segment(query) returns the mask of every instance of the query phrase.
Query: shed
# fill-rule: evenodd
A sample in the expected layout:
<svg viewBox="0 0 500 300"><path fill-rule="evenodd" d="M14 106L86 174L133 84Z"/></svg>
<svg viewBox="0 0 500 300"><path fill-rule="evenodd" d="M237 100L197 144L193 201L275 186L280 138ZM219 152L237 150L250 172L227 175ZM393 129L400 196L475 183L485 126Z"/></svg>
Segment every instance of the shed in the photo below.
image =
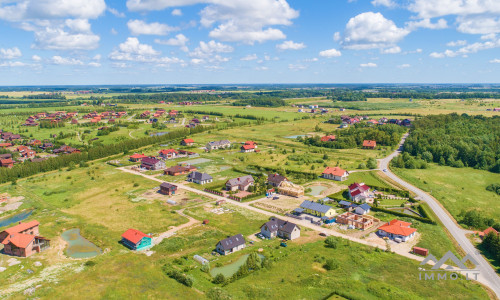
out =
<svg viewBox="0 0 500 300"><path fill-rule="evenodd" d="M205 265L209 264L209 261L206 259L198 255L194 255L193 258L196 261L203 265Z"/></svg>
<svg viewBox="0 0 500 300"><path fill-rule="evenodd" d="M412 253L413 252L415 254L421 255L423 256L427 256L429 254L429 250L425 248L417 247L413 247Z"/></svg>
<svg viewBox="0 0 500 300"><path fill-rule="evenodd" d="M177 205L176 201L169 199L171 200L167 200L167 203L173 205Z"/></svg>
<svg viewBox="0 0 500 300"><path fill-rule="evenodd" d="M208 219L204 219L203 222L204 225L209 224L209 220Z"/></svg>

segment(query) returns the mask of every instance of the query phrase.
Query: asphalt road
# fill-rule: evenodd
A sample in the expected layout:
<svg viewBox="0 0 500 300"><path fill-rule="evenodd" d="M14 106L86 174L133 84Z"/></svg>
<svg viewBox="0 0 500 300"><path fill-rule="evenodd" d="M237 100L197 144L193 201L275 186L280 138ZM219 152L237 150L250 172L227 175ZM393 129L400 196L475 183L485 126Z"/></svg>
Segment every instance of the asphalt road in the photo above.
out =
<svg viewBox="0 0 500 300"><path fill-rule="evenodd" d="M405 181L390 171L389 166L390 161L395 157L400 154L405 140L407 136L406 134L401 141L397 150L385 158L379 160L379 165L381 170L388 169L385 173L387 176L402 186L416 194L418 199L425 201L434 212L463 250L479 263L476 268L481 273L478 277L478 281L493 290L497 297L500 298L500 278L491 266L483 257L466 236L469 231L465 230L458 226L454 219L451 216L440 204L437 200L425 192Z"/></svg>

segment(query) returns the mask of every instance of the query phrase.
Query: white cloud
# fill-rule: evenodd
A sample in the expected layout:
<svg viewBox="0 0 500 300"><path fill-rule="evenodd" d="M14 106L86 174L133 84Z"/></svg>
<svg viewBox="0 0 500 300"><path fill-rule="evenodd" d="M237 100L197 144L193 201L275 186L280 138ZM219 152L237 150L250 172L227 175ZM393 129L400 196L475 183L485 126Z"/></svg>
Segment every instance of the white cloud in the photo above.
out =
<svg viewBox="0 0 500 300"><path fill-rule="evenodd" d="M367 68L373 68L377 67L377 64L373 63L369 62L371 63L366 63L360 64L360 67Z"/></svg>
<svg viewBox="0 0 500 300"><path fill-rule="evenodd" d="M392 8L396 6L396 3L394 1L390 0L374 0L370 2L372 3L371 4L375 6L383 6L387 7Z"/></svg>
<svg viewBox="0 0 500 300"><path fill-rule="evenodd" d="M106 8L105 0L21 0L17 1L0 1L0 19L7 20L13 22L23 22L27 20L56 19L61 18L92 19L97 18L103 14Z"/></svg>
<svg viewBox="0 0 500 300"><path fill-rule="evenodd" d="M278 48L280 50L298 50L303 49L306 47L304 43L296 43L290 40L291 41L285 41L282 43L277 45L276 48Z"/></svg>
<svg viewBox="0 0 500 300"><path fill-rule="evenodd" d="M241 42L250 44L272 40L284 39L286 36L282 31L270 26L288 26L292 24L292 19L297 18L300 13L290 7L286 0L234 0L230 1L224 0L127 0L127 7L132 11L145 11L162 10L169 7L178 7L197 4L207 4L200 12L202 27L211 28L209 36L223 41L228 41Z"/></svg>
<svg viewBox="0 0 500 300"><path fill-rule="evenodd" d="M107 10L112 14L117 17L122 18L126 17L125 16L125 14L121 12L120 12L116 9L108 7Z"/></svg>
<svg viewBox="0 0 500 300"><path fill-rule="evenodd" d="M234 48L228 45L217 42L213 40L212 40L208 42L199 41L199 47L198 47L193 51L188 54L192 57L204 59L205 58L209 58L218 53L229 53L234 51Z"/></svg>
<svg viewBox="0 0 500 300"><path fill-rule="evenodd" d="M334 41L339 41L341 39L341 35L340 32L335 32L333 36Z"/></svg>
<svg viewBox="0 0 500 300"><path fill-rule="evenodd" d="M170 32L178 30L178 28L168 26L167 24L158 23L158 22L149 23L139 20L130 20L126 23L132 35L165 35Z"/></svg>
<svg viewBox="0 0 500 300"><path fill-rule="evenodd" d="M97 62L91 62L87 65L94 67L100 67L101 65L101 63Z"/></svg>
<svg viewBox="0 0 500 300"><path fill-rule="evenodd" d="M398 46L394 46L394 47L383 49L381 49L381 53L384 54L396 54L401 52L401 48Z"/></svg>
<svg viewBox="0 0 500 300"><path fill-rule="evenodd" d="M489 34L483 35L479 38L482 40L494 40L496 39L496 35L495 33L491 33Z"/></svg>
<svg viewBox="0 0 500 300"><path fill-rule="evenodd" d="M472 34L483 34L500 33L500 17L487 16L481 15L477 15L475 16L460 16L456 19L459 25L456 30L463 33Z"/></svg>
<svg viewBox="0 0 500 300"><path fill-rule="evenodd" d="M380 13L367 12L358 15L350 19L347 24L344 33L344 37L341 43L344 48L357 50L392 47L410 33L409 29L402 28L398 28L393 21L387 19Z"/></svg>
<svg viewBox="0 0 500 300"><path fill-rule="evenodd" d="M51 50L87 50L96 49L100 40L100 37L92 33L76 33L68 32L61 28L55 28L47 27L43 29L35 31L35 43L34 47L37 48Z"/></svg>
<svg viewBox="0 0 500 300"><path fill-rule="evenodd" d="M110 34L117 35L118 33L115 28L111 28L110 32L112 33Z"/></svg>
<svg viewBox="0 0 500 300"><path fill-rule="evenodd" d="M87 33L91 32L91 26L88 20L86 19L66 19L65 24L70 30L74 32Z"/></svg>
<svg viewBox="0 0 500 300"><path fill-rule="evenodd" d="M446 44L448 47L452 47L463 46L467 44L467 41L465 40L456 40L458 41L453 41L449 42Z"/></svg>
<svg viewBox="0 0 500 300"><path fill-rule="evenodd" d="M181 10L179 9L175 9L170 13L174 16L182 16L183 14Z"/></svg>
<svg viewBox="0 0 500 300"><path fill-rule="evenodd" d="M0 51L0 58L7 59L13 59L21 57L22 55L21 51L16 47L12 48L6 48L8 49L1 48Z"/></svg>
<svg viewBox="0 0 500 300"><path fill-rule="evenodd" d="M436 58L453 57L460 56L465 57L471 54L476 53L480 51L497 48L500 48L500 39L495 39L493 40L489 40L485 42L478 42L471 44L465 46L455 51L450 50L446 50L440 53L438 52L434 52L430 54L431 57Z"/></svg>
<svg viewBox="0 0 500 300"><path fill-rule="evenodd" d="M317 58L312 58L310 59L306 59L303 61L310 62L316 62L320 60Z"/></svg>
<svg viewBox="0 0 500 300"><path fill-rule="evenodd" d="M304 70L308 67L303 65L297 64L289 64L288 68L291 70L296 71Z"/></svg>
<svg viewBox="0 0 500 300"><path fill-rule="evenodd" d="M53 56L51 60L51 63L57 65L83 65L84 63L80 60L73 58L67 58L59 56Z"/></svg>
<svg viewBox="0 0 500 300"><path fill-rule="evenodd" d="M410 11L417 13L420 18L431 18L449 15L467 15L490 14L500 14L500 2L493 0L441 0L437 1L433 0L414 0L409 6Z"/></svg>
<svg viewBox="0 0 500 300"><path fill-rule="evenodd" d="M412 67L411 66L410 64L403 64L396 66L401 69L408 68Z"/></svg>
<svg viewBox="0 0 500 300"><path fill-rule="evenodd" d="M446 20L441 18L436 23L432 23L429 19L423 19L419 21L413 21L407 22L407 29L411 31L415 30L419 28L433 29L433 30L449 28Z"/></svg>
<svg viewBox="0 0 500 300"><path fill-rule="evenodd" d="M99 54L97 54L91 59L95 60L99 60L103 57Z"/></svg>
<svg viewBox="0 0 500 300"><path fill-rule="evenodd" d="M174 46L180 47L182 51L187 52L188 50L187 43L189 40L187 37L182 34L178 34L174 37L176 38L171 38L167 40L162 40L156 39L155 42L156 43L165 45Z"/></svg>
<svg viewBox="0 0 500 300"><path fill-rule="evenodd" d="M2 63L0 63L0 67L21 67L26 66L28 65L24 63L19 61L6 61Z"/></svg>
<svg viewBox="0 0 500 300"><path fill-rule="evenodd" d="M256 69L254 70L261 71L265 71L269 70L269 68L265 66L259 66L254 68Z"/></svg>
<svg viewBox="0 0 500 300"><path fill-rule="evenodd" d="M319 55L322 57L337 57L341 56L341 52L335 49L328 49L330 50L325 50L320 52Z"/></svg>
<svg viewBox="0 0 500 300"><path fill-rule="evenodd" d="M160 52L154 49L151 45L145 44L141 44L137 38L133 37L129 37L126 41L120 44L117 49L114 50L110 53L109 58L114 61L130 61L142 63L153 63L157 65L162 66L177 63L183 64L185 62L183 60L175 57L162 57Z"/></svg>
<svg viewBox="0 0 500 300"><path fill-rule="evenodd" d="M244 57L240 58L240 60L245 61L250 61L258 59L257 55L255 54L252 54L248 55Z"/></svg>
<svg viewBox="0 0 500 300"><path fill-rule="evenodd" d="M500 63L500 59L494 59L492 60L488 61L491 63Z"/></svg>
<svg viewBox="0 0 500 300"><path fill-rule="evenodd" d="M42 58L41 57L37 55L33 55L32 58L32 60L38 62L42 60Z"/></svg>

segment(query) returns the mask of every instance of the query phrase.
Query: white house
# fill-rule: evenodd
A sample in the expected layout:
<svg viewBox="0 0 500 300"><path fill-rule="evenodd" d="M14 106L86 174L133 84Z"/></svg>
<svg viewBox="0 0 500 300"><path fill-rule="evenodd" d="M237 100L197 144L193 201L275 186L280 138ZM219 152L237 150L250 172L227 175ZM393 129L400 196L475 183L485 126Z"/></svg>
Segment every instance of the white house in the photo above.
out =
<svg viewBox="0 0 500 300"><path fill-rule="evenodd" d="M292 240L300 237L300 227L293 223L273 217L270 220L261 226L261 234L269 239L277 237Z"/></svg>
<svg viewBox="0 0 500 300"><path fill-rule="evenodd" d="M230 237L229 237L218 242L216 246L216 251L222 255L227 255L234 252L244 249L246 246L245 240L242 235L243 234L237 234L237 235Z"/></svg>
<svg viewBox="0 0 500 300"><path fill-rule="evenodd" d="M213 141L206 144L206 149L209 150L215 150L219 149L228 148L231 146L231 142L228 140L221 140L219 141Z"/></svg>
<svg viewBox="0 0 500 300"><path fill-rule="evenodd" d="M371 192L369 187L363 183L354 183L348 187L349 192L349 196L352 201L360 203L369 202L369 203L373 202L373 196Z"/></svg>
<svg viewBox="0 0 500 300"><path fill-rule="evenodd" d="M349 173L345 170L339 167L326 167L322 174L323 178L328 179L339 181L342 181L347 180Z"/></svg>
<svg viewBox="0 0 500 300"><path fill-rule="evenodd" d="M210 183L213 181L213 177L206 173L202 173L195 171L191 173L190 173L187 178L187 181L192 182L203 185L203 184Z"/></svg>
<svg viewBox="0 0 500 300"><path fill-rule="evenodd" d="M413 228L410 228L411 223L405 222L395 219L383 225L378 228L378 235L383 237L387 237L397 242L405 242L409 240L415 236L417 229Z"/></svg>

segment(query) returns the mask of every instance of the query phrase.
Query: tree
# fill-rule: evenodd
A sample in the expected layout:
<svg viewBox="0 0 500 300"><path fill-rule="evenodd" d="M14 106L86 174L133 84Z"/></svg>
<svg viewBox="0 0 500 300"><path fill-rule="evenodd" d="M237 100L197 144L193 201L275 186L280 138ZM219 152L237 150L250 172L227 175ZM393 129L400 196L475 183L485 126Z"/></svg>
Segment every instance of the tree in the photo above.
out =
<svg viewBox="0 0 500 300"><path fill-rule="evenodd" d="M252 270L258 270L261 268L262 262L260 256L255 252L254 252L249 255L249 256L246 263L248 268Z"/></svg>
<svg viewBox="0 0 500 300"><path fill-rule="evenodd" d="M338 238L337 238L333 236L330 236L325 239L325 245L326 247L336 249L339 243Z"/></svg>
<svg viewBox="0 0 500 300"><path fill-rule="evenodd" d="M339 266L339 264L337 260L333 258L327 260L326 261L323 267L327 270L334 270L338 268Z"/></svg>
<svg viewBox="0 0 500 300"><path fill-rule="evenodd" d="M375 158L369 158L367 162L367 165L366 166L370 169L376 169L378 166L377 162Z"/></svg>
<svg viewBox="0 0 500 300"><path fill-rule="evenodd" d="M226 279L224 275L219 273L220 274L218 274L214 277L213 282L215 284L223 284L226 280Z"/></svg>

